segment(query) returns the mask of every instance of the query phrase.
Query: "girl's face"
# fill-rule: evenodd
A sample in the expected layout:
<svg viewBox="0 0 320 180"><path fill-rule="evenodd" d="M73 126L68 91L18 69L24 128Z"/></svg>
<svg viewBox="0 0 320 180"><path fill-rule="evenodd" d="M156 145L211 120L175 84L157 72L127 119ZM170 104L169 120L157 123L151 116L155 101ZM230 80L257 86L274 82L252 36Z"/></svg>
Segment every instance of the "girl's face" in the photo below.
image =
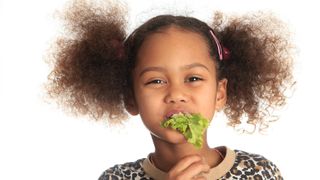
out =
<svg viewBox="0 0 320 180"><path fill-rule="evenodd" d="M166 119L170 115L181 112L188 113L200 113L210 121L213 117L216 109L222 108L226 100L226 80L222 80L217 83L215 65L212 57L210 57L207 45L202 37L196 33L188 31L183 31L175 27L171 27L162 32L150 35L144 42L138 52L136 66L133 72L134 91L135 101L134 106L127 110L132 114L137 114L139 113L145 125L154 136L171 143L180 143L185 142L184 137L179 133L170 129L160 127L160 123Z"/></svg>

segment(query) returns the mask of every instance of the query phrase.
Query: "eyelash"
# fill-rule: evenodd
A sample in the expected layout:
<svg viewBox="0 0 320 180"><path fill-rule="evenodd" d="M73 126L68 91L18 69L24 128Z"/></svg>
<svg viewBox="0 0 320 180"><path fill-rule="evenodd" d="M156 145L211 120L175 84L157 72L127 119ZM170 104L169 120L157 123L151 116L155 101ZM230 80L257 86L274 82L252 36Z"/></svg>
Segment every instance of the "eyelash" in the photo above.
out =
<svg viewBox="0 0 320 180"><path fill-rule="evenodd" d="M190 79L194 78L198 80L194 80L197 81L202 81L204 79L196 76L193 76L189 78L188 79L187 83L188 81L190 82L195 82L193 81L189 81Z"/></svg>
<svg viewBox="0 0 320 180"><path fill-rule="evenodd" d="M202 81L205 79L195 76L191 76L193 77L189 77L185 82L193 82L198 81ZM157 79L153 80L149 82L148 82L144 85L155 84L162 84L160 83L165 81L162 80ZM191 80L192 79L194 80Z"/></svg>
<svg viewBox="0 0 320 180"><path fill-rule="evenodd" d="M162 80L156 79L157 80L153 80L151 81L146 83L145 85L154 84L161 84L156 82L162 81L163 82Z"/></svg>

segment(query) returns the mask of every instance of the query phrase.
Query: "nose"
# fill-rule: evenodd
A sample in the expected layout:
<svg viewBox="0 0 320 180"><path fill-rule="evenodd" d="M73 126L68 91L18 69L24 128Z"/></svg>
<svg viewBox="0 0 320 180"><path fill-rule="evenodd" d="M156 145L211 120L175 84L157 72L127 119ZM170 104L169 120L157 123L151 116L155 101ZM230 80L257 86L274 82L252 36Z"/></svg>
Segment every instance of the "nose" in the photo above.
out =
<svg viewBox="0 0 320 180"><path fill-rule="evenodd" d="M176 85L174 86L172 85L168 88L167 93L165 98L165 102L168 103L185 103L189 101L188 97L183 87L180 87Z"/></svg>

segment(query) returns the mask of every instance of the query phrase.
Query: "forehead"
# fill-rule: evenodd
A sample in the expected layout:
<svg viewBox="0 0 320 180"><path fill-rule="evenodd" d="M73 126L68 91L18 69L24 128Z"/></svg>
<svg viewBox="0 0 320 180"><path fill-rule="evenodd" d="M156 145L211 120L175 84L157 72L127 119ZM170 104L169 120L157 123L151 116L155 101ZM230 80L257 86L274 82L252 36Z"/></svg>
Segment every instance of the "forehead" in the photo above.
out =
<svg viewBox="0 0 320 180"><path fill-rule="evenodd" d="M137 55L137 65L146 64L152 64L156 63L161 64L168 62L172 62L177 61L182 63L184 62L213 63L212 57L210 55L209 51L208 46L205 39L199 34L194 32L183 30L179 28L175 27L170 27L166 29L159 32L154 33L147 37L141 46Z"/></svg>

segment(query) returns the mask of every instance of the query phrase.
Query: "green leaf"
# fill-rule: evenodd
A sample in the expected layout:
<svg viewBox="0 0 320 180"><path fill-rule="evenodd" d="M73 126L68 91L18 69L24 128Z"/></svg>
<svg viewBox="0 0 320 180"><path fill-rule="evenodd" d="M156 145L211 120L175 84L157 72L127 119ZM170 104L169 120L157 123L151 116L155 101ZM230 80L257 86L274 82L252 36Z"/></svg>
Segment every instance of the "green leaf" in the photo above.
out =
<svg viewBox="0 0 320 180"><path fill-rule="evenodd" d="M167 128L171 128L176 130L183 134L189 143L193 144L197 149L201 148L203 143L203 135L205 131L209 125L209 121L205 118L200 115L202 114L185 114L179 113L181 114L176 114L171 117L163 122L161 123L161 127Z"/></svg>

